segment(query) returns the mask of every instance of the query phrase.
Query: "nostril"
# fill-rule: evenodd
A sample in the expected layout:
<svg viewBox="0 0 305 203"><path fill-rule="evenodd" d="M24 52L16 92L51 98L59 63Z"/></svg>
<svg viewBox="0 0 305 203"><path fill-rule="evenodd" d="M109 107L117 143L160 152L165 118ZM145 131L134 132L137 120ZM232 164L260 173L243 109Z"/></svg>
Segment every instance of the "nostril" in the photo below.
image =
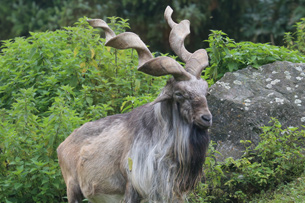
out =
<svg viewBox="0 0 305 203"><path fill-rule="evenodd" d="M211 116L209 115L203 115L201 116L202 120L209 122L210 120L211 122Z"/></svg>

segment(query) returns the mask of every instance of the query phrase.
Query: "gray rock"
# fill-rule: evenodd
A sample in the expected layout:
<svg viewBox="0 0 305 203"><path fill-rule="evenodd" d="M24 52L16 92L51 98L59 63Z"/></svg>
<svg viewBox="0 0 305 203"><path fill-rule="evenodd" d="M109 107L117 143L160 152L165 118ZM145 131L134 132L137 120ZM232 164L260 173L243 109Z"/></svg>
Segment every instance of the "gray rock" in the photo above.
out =
<svg viewBox="0 0 305 203"><path fill-rule="evenodd" d="M217 142L217 150L221 152L223 156L217 159L222 162L226 157L240 158L243 153L244 146L240 142L240 140L250 140L256 145L259 141L259 136L262 132L261 126L267 125L271 117L275 117L282 123L283 127L293 126L298 127L305 124L305 64L296 64L288 62L276 62L271 64L265 65L257 69L250 67L231 73L226 73L224 77L213 85L210 89L211 94L208 98L209 108L213 115L213 125L210 130L211 139Z"/></svg>

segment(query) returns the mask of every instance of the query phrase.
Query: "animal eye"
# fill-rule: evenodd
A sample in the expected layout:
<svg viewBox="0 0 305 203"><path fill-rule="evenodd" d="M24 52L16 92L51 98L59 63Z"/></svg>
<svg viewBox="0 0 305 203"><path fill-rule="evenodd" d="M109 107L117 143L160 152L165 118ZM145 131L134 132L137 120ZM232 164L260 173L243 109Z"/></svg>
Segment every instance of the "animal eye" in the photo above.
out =
<svg viewBox="0 0 305 203"><path fill-rule="evenodd" d="M177 97L181 97L182 98L183 97L182 93L178 92L175 92L175 96Z"/></svg>

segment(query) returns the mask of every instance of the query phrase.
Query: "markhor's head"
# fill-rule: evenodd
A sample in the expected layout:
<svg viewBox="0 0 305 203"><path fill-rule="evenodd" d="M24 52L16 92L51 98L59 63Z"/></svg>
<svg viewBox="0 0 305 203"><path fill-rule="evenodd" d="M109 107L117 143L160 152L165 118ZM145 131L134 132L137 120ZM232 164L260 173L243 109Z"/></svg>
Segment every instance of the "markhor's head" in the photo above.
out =
<svg viewBox="0 0 305 203"><path fill-rule="evenodd" d="M181 116L187 123L195 125L200 128L206 129L212 125L212 116L209 110L206 97L208 92L208 83L200 78L193 77L195 76L190 75L190 79L183 81L178 81L174 79L169 80L167 84L164 88L162 94L154 102L158 102L166 100L170 100L176 108Z"/></svg>
<svg viewBox="0 0 305 203"><path fill-rule="evenodd" d="M118 49L135 48L139 56L139 63L138 70L150 75L159 76L171 74L174 78L169 81L158 98L152 104L167 100L172 100L175 104L180 114L186 122L196 125L197 127L205 129L211 126L212 122L212 116L208 108L206 96L207 95L208 87L207 82L201 79L201 74L204 68L208 66L208 57L207 53L203 48L191 53L187 51L184 46L184 41L186 37L190 32L190 22L187 20L183 20L178 24L173 21L171 17L173 10L168 6L165 11L164 16L171 29L169 40L170 45L173 51L178 55L181 60L185 62L185 68L172 58L164 56L154 58L148 48L136 34L129 32L122 33L116 36L115 34L108 26L105 22L99 19L87 20L94 27L100 27L104 29L106 36L106 46L110 46Z"/></svg>

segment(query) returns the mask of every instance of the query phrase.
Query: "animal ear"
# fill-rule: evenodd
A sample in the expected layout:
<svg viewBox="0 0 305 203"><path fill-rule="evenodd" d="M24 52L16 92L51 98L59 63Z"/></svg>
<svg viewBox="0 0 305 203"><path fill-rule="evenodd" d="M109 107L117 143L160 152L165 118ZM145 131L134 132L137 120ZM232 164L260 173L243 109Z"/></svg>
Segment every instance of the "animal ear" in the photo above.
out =
<svg viewBox="0 0 305 203"><path fill-rule="evenodd" d="M172 97L172 84L170 79L167 84L164 88L161 94L151 103L152 105L157 103L160 102L171 99Z"/></svg>
<svg viewBox="0 0 305 203"><path fill-rule="evenodd" d="M157 103L162 102L166 100L168 100L172 98L172 96L167 94L162 94L158 96L151 104L153 105Z"/></svg>

